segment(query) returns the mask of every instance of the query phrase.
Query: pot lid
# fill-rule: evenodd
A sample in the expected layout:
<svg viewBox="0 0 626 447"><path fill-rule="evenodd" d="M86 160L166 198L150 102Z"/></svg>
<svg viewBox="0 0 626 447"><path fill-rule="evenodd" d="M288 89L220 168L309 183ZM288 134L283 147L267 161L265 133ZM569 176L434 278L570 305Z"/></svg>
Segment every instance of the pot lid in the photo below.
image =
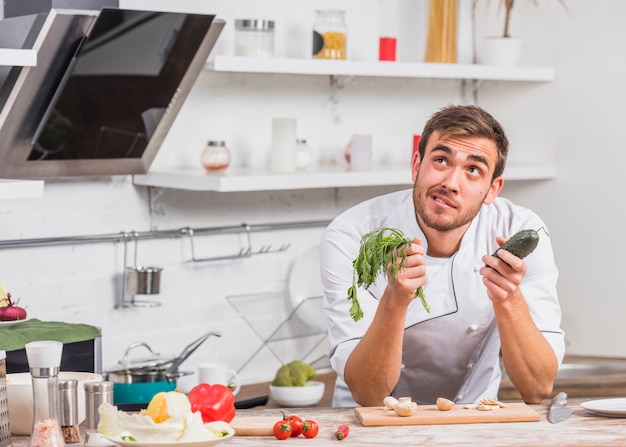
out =
<svg viewBox="0 0 626 447"><path fill-rule="evenodd" d="M165 371L174 374L178 371L178 367L210 336L222 337L220 332L208 332L184 348L180 355L176 356L162 356L151 349L150 346L143 342L135 342L130 344L127 348L121 361L118 362L118 365L106 371L110 373L117 372L136 372ZM129 358L130 351L140 347L145 347L151 354L146 357L139 357Z"/></svg>
<svg viewBox="0 0 626 447"><path fill-rule="evenodd" d="M122 360L119 361L117 365L107 370L107 372L111 372L155 370L166 370L174 361L178 357L174 356L163 356L153 351L148 344L141 342L134 342L127 347ZM151 354L147 356L140 356L129 358L130 351L141 347L146 348Z"/></svg>

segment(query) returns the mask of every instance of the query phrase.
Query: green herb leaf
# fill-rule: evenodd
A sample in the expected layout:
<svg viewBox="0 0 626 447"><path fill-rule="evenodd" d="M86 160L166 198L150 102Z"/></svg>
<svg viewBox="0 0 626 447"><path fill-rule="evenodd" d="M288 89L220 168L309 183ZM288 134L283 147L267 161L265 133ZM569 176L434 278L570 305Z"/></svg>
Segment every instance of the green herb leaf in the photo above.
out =
<svg viewBox="0 0 626 447"><path fill-rule="evenodd" d="M350 316L356 322L364 316L357 297L357 286L363 286L367 288L373 284L379 273L385 272L389 264L393 282L396 278L399 270L403 268L406 261L406 246L412 242L398 229L387 227L382 227L373 230L362 237L358 256L353 262L353 284L348 290L348 298L352 303L350 309ZM423 289L421 287L416 290L416 296L420 298L425 309L430 313L430 308L426 301ZM398 253L402 257L398 266Z"/></svg>

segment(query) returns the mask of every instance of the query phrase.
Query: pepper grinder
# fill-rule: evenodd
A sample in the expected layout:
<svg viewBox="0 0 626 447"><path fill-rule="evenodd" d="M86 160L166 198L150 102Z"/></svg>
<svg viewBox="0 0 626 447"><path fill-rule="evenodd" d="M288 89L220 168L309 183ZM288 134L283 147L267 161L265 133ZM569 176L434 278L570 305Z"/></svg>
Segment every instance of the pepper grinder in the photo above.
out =
<svg viewBox="0 0 626 447"><path fill-rule="evenodd" d="M99 408L103 403L107 403L113 405L113 383L109 381L103 381L99 382L84 382L85 400L85 407L86 413L85 426L86 432L84 445L87 447L112 446L112 444L97 431L100 418L99 415Z"/></svg>
<svg viewBox="0 0 626 447"><path fill-rule="evenodd" d="M64 440L59 422L58 380L63 344L56 341L36 341L25 344L25 346L30 372L32 378L34 411L33 418L33 427L30 442L30 447L61 447L65 446Z"/></svg>
<svg viewBox="0 0 626 447"><path fill-rule="evenodd" d="M60 399L60 420L62 432L64 439L67 444L80 443L80 438L78 410L78 398L77 394L78 390L78 380L59 380L58 387Z"/></svg>

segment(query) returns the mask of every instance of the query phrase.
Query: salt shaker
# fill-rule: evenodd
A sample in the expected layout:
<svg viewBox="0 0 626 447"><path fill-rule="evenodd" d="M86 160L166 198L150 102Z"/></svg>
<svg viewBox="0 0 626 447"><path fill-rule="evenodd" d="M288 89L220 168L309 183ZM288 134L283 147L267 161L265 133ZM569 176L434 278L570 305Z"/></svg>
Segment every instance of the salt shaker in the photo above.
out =
<svg viewBox="0 0 626 447"><path fill-rule="evenodd" d="M58 412L59 408L58 401L58 378L63 346L62 342L52 341L36 341L25 344L25 346L30 372L32 378L34 411L33 418L33 427L30 442L30 447L61 447L65 446L64 440L59 422Z"/></svg>
<svg viewBox="0 0 626 447"><path fill-rule="evenodd" d="M78 411L78 397L77 392L78 380L63 380L58 383L60 406L60 422L64 439L67 444L80 443L80 437Z"/></svg>
<svg viewBox="0 0 626 447"><path fill-rule="evenodd" d="M109 381L104 381L100 382L84 382L85 398L85 411L86 416L85 423L86 434L85 443L85 447L98 446L104 446L113 445L97 431L99 422L99 408L102 403L108 403L113 405L113 383Z"/></svg>
<svg viewBox="0 0 626 447"><path fill-rule="evenodd" d="M0 447L12 447L11 433L9 424L8 403L6 384L6 351L2 350L0 353Z"/></svg>

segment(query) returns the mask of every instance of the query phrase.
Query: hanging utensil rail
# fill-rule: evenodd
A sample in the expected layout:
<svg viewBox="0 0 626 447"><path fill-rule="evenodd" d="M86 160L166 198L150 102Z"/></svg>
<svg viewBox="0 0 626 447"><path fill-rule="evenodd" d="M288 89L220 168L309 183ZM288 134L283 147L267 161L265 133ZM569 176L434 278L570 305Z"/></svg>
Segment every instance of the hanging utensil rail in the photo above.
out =
<svg viewBox="0 0 626 447"><path fill-rule="evenodd" d="M194 235L206 235L235 234L244 231L248 234L248 247L238 254L226 257L230 259L255 254L261 254L280 251L284 251L289 245L284 245L277 249L265 246L258 250L252 250L250 240L250 232L264 232L291 229L300 229L327 226L330 221L326 220L316 221L255 224L245 224L229 226L193 228L187 227L168 230L153 230L141 232L124 232L94 235L72 236L6 240L0 240L0 249L36 247L62 245L90 244L95 243L114 243L126 241L131 233L135 239L162 239L184 237L192 239ZM196 258L194 253L192 261L198 261L222 259L225 257L213 258Z"/></svg>

